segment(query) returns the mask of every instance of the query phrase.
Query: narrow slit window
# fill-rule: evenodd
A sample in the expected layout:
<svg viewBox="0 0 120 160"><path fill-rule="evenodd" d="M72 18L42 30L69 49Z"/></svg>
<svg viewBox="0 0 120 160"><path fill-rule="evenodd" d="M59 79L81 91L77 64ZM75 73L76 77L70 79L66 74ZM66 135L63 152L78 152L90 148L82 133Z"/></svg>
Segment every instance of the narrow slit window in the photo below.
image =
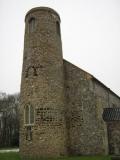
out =
<svg viewBox="0 0 120 160"><path fill-rule="evenodd" d="M2 129L2 124L1 126L2 123L0 118L0 129Z"/></svg>
<svg viewBox="0 0 120 160"><path fill-rule="evenodd" d="M31 126L27 126L26 131L26 140L31 141L32 139L32 130Z"/></svg>
<svg viewBox="0 0 120 160"><path fill-rule="evenodd" d="M35 21L36 23L35 18L31 17L33 18L30 18L29 23L29 27L28 25L29 31L29 33L33 32L35 29Z"/></svg>
<svg viewBox="0 0 120 160"><path fill-rule="evenodd" d="M60 25L58 21L56 23L56 30L58 35L60 36Z"/></svg>
<svg viewBox="0 0 120 160"><path fill-rule="evenodd" d="M33 124L34 122L34 110L32 106L30 108L30 124Z"/></svg>
<svg viewBox="0 0 120 160"><path fill-rule="evenodd" d="M28 124L29 122L29 106L26 106L25 109L25 124Z"/></svg>

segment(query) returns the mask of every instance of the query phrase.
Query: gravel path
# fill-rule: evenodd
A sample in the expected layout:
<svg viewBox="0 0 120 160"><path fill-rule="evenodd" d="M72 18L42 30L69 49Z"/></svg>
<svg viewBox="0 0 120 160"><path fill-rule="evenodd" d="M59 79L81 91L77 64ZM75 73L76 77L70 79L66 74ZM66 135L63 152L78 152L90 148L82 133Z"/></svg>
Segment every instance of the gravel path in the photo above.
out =
<svg viewBox="0 0 120 160"><path fill-rule="evenodd" d="M19 152L19 149L17 148L15 149L1 149L0 152L1 153L14 152Z"/></svg>

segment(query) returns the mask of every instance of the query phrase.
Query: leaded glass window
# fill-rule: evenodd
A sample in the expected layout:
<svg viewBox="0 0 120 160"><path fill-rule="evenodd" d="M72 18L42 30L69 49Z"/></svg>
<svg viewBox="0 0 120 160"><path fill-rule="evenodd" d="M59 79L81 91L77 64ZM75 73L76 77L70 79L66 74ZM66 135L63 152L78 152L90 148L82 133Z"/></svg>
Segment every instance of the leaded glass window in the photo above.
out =
<svg viewBox="0 0 120 160"><path fill-rule="evenodd" d="M28 104L25 108L24 114L25 116L24 115L25 123L26 125L30 125L34 124L34 110L33 106L29 105Z"/></svg>

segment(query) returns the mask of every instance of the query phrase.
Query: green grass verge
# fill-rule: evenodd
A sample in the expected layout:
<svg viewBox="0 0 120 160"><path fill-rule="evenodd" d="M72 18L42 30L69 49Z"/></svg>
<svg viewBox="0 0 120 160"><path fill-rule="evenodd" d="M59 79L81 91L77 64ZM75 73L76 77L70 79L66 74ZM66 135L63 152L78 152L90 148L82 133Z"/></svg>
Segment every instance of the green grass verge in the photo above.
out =
<svg viewBox="0 0 120 160"><path fill-rule="evenodd" d="M47 159L43 158L45 159L40 158L40 160L111 160L110 156L80 156L78 157L72 157L58 158L49 158ZM9 152L11 153L0 153L0 160L22 160L19 155L19 153Z"/></svg>
<svg viewBox="0 0 120 160"><path fill-rule="evenodd" d="M11 152L7 153L0 153L0 160L21 160L20 155L19 157L19 153Z"/></svg>

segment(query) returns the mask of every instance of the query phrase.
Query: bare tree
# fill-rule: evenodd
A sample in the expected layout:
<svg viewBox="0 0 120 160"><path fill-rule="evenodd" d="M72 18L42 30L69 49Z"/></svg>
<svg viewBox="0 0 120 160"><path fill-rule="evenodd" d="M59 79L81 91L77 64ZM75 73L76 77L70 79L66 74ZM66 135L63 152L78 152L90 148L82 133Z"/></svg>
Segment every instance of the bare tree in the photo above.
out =
<svg viewBox="0 0 120 160"><path fill-rule="evenodd" d="M1 99L0 100L0 147L7 147L18 146L19 144L19 94L14 94L16 95L8 95L8 96Z"/></svg>

